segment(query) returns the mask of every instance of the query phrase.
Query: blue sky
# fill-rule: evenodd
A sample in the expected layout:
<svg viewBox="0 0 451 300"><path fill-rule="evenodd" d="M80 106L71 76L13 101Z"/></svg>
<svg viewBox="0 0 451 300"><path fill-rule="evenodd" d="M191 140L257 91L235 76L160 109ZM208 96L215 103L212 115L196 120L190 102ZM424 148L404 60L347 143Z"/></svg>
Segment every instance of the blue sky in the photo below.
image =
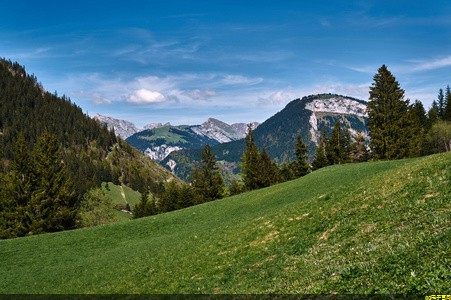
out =
<svg viewBox="0 0 451 300"><path fill-rule="evenodd" d="M439 89L451 83L451 1L318 1L170 1L1 1L2 15L0 22L0 56L16 61L25 66L28 72L35 74L47 90L67 95L89 115L101 114L132 121L139 126L154 122L170 122L174 124L200 124L211 116L230 123L237 122L263 121L280 110L291 100L311 94L331 92L367 100L372 78L382 64L386 64L395 76L410 100L420 99L427 108L436 97Z"/></svg>

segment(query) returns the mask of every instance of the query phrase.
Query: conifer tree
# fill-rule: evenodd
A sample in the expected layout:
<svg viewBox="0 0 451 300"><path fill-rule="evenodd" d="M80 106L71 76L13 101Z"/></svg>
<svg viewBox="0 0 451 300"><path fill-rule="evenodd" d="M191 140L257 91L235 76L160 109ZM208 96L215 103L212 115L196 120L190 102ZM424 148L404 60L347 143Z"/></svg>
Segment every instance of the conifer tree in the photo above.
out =
<svg viewBox="0 0 451 300"><path fill-rule="evenodd" d="M38 139L32 152L34 171L36 175L36 183L28 207L29 222L30 234L45 232L51 232L75 228L77 212L77 200L75 194L75 190L67 173L66 168L63 164L58 142L55 136L45 131Z"/></svg>
<svg viewBox="0 0 451 300"><path fill-rule="evenodd" d="M327 141L327 136L325 126L321 131L320 137L313 162L312 163L313 170L316 170L329 165L329 163L327 159L325 149Z"/></svg>
<svg viewBox="0 0 451 300"><path fill-rule="evenodd" d="M343 129L340 121L337 121L333 129L331 137L327 141L325 150L328 161L330 165L344 163L349 161L349 155L350 137L349 132L347 128Z"/></svg>
<svg viewBox="0 0 451 300"><path fill-rule="evenodd" d="M254 141L253 133L252 124L249 124L247 133L246 138L246 149L242 157L242 161L241 166L244 185L247 190L259 189L258 174L261 171L258 169L259 165L259 154L258 149Z"/></svg>
<svg viewBox="0 0 451 300"><path fill-rule="evenodd" d="M279 182L279 171L277 165L273 162L265 149L263 149L259 155L258 168L259 172L257 173L256 180L256 184L257 188L262 188L270 186L275 184Z"/></svg>
<svg viewBox="0 0 451 300"><path fill-rule="evenodd" d="M432 125L438 121L439 119L438 110L438 106L436 101L434 100L427 114L427 125L428 131L432 126Z"/></svg>
<svg viewBox="0 0 451 300"><path fill-rule="evenodd" d="M140 203L136 204L133 210L133 218L139 218L147 216L149 216L157 214L157 210L154 199L151 198L148 189L147 189L141 194Z"/></svg>
<svg viewBox="0 0 451 300"><path fill-rule="evenodd" d="M427 119L426 112L423 105L421 101L417 100L416 99L412 106L412 109L414 113L415 117L415 121L420 128L426 128L427 126Z"/></svg>
<svg viewBox="0 0 451 300"><path fill-rule="evenodd" d="M179 194L180 189L179 188L174 180L171 181L164 185L164 191L161 196L160 199L158 209L159 212L167 212L175 210L179 208L178 206Z"/></svg>
<svg viewBox="0 0 451 300"><path fill-rule="evenodd" d="M296 144L295 153L296 159L293 165L293 169L295 177L301 177L307 175L310 171L310 166L308 163L307 152L308 154L308 148L302 140L301 135L299 132L297 135L297 140Z"/></svg>
<svg viewBox="0 0 451 300"><path fill-rule="evenodd" d="M445 106L445 99L442 88L441 90L440 88L439 91L437 98L438 111L438 115L440 118L444 118L443 117Z"/></svg>
<svg viewBox="0 0 451 300"><path fill-rule="evenodd" d="M404 100L404 90L401 89L395 78L384 64L374 76L374 81L370 89L370 96L368 104L368 120L371 139L370 146L373 154L376 159L397 159L407 157L412 155L412 144L415 142L413 138L415 133L412 125L411 116L409 112L409 100Z"/></svg>
<svg viewBox="0 0 451 300"><path fill-rule="evenodd" d="M213 200L223 198L225 191L225 187L223 179L216 165L216 158L211 152L211 147L207 144L202 151L201 158L198 166L193 170L192 174L191 183L195 193L199 196L201 202L208 202Z"/></svg>
<svg viewBox="0 0 451 300"><path fill-rule="evenodd" d="M446 121L451 121L451 90L449 84L446 89L445 100L445 105L443 115L443 120Z"/></svg>

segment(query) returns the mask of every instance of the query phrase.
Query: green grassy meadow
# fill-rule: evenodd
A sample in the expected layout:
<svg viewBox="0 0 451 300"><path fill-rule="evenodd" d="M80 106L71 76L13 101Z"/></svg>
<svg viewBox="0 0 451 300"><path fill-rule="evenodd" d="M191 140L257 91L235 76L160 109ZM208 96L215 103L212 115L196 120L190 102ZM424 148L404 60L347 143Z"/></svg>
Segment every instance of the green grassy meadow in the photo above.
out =
<svg viewBox="0 0 451 300"><path fill-rule="evenodd" d="M327 167L294 181L169 213L131 221L71 231L0 241L0 293L274 293L357 293L383 293L410 294L451 293L451 153L406 160L342 165Z"/></svg>
<svg viewBox="0 0 451 300"><path fill-rule="evenodd" d="M116 185L110 182L105 184L105 181L102 185L102 189L109 198L112 199L112 205L116 207L116 208L110 210L114 213L116 220L115 222L129 220L133 218L133 215L122 211L117 208L119 207L125 207L128 203L132 210L136 204L139 203L141 195L138 191L135 191L128 187L124 186Z"/></svg>

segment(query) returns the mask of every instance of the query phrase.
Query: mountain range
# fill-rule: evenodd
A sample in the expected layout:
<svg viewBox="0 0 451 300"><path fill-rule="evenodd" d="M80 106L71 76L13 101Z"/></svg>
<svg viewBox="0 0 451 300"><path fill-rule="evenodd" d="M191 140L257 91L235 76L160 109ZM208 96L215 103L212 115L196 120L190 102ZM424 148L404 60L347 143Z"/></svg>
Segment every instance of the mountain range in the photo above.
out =
<svg viewBox="0 0 451 300"><path fill-rule="evenodd" d="M287 104L285 108L271 117L256 128L254 132L254 139L259 149L265 148L267 152L274 161L280 164L294 159L294 152L297 134L301 133L302 139L309 149L308 155L311 162L313 160L321 130L325 127L326 133L330 135L335 124L339 121L344 125L348 127L353 139L360 132L368 139L367 117L366 108L367 102L350 97L333 94L318 94L296 99ZM212 147L212 151L217 157L224 174L239 173L239 164L245 149L245 143L244 139L218 144ZM160 163L186 181L189 177L192 163L200 157L200 149L173 151Z"/></svg>
<svg viewBox="0 0 451 300"><path fill-rule="evenodd" d="M224 175L240 172L239 165L245 147L246 123L228 124L212 117L200 125L185 125L173 126L169 124L153 123L145 126L143 130L139 129L131 122L98 115L94 118L115 131L118 136L125 137L128 143L158 162L184 180L188 180L193 164L200 156L200 149L206 144L210 145L214 154L218 157L218 161ZM333 126L339 121L348 128L353 139L360 131L365 138L368 138L366 102L355 98L330 93L313 95L296 99L287 104L285 108L261 124L256 122L252 123L255 141L260 150L264 148L275 162L280 163L288 162L294 159L294 151L297 133L301 133L303 141L309 148L309 161L313 160L321 130L326 129L327 134L331 134Z"/></svg>
<svg viewBox="0 0 451 300"><path fill-rule="evenodd" d="M98 114L93 118L102 124L107 125L110 130L114 130L115 134L124 139L130 144L154 160L161 161L167 157L171 152L186 149L198 149L207 144L214 145L233 141L241 139L245 137L247 128L247 123L240 123L228 124L214 118L210 118L200 125L182 125L174 126L169 123L152 123L145 125L143 129L139 129L135 124L129 121L117 119ZM253 127L255 128L260 124L257 122L252 122Z"/></svg>

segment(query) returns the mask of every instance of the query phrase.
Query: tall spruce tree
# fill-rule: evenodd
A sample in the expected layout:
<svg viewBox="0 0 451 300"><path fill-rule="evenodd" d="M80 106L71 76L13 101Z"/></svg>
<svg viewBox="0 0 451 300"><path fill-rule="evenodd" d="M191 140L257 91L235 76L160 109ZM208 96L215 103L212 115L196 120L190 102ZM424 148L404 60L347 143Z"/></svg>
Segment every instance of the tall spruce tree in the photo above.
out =
<svg viewBox="0 0 451 300"><path fill-rule="evenodd" d="M344 163L350 160L349 154L350 140L349 130L346 128L342 128L341 122L339 120L335 125L333 129L331 137L327 141L325 150L326 152L326 156L330 165Z"/></svg>
<svg viewBox="0 0 451 300"><path fill-rule="evenodd" d="M259 172L257 174L256 179L256 183L257 188L262 188L270 186L275 184L280 181L279 175L279 171L277 166L271 159L266 150L267 149L262 149L262 150L259 156L258 167Z"/></svg>
<svg viewBox="0 0 451 300"><path fill-rule="evenodd" d="M308 151L308 148L302 140L301 134L299 132L297 135L297 140L295 149L295 153L296 159L293 164L293 168L294 174L297 177L301 177L307 175L311 170L310 166L308 163L308 159L307 155Z"/></svg>
<svg viewBox="0 0 451 300"><path fill-rule="evenodd" d="M34 170L36 178L36 185L32 194L28 207L30 234L45 232L51 232L75 228L76 224L77 208L77 199L75 194L75 190L68 175L66 167L62 161L62 157L56 136L45 131L38 139L32 152Z"/></svg>
<svg viewBox="0 0 451 300"><path fill-rule="evenodd" d="M443 120L446 121L451 121L451 89L449 85L448 85L446 89L445 98L445 105L443 115Z"/></svg>
<svg viewBox="0 0 451 300"><path fill-rule="evenodd" d="M370 146L373 154L376 159L397 159L407 157L412 155L412 147L415 131L412 125L411 115L409 111L409 100L404 100L404 90L401 89L395 78L384 64L374 76L374 81L370 89L370 96L367 109L368 111L368 120L371 139Z"/></svg>
<svg viewBox="0 0 451 300"><path fill-rule="evenodd" d="M247 190L252 190L260 188L258 180L259 164L260 157L259 156L259 152L254 140L252 124L248 124L247 134L245 139L246 143L246 148L242 158L241 166L244 185Z"/></svg>
<svg viewBox="0 0 451 300"><path fill-rule="evenodd" d="M440 88L439 91L437 98L438 110L438 114L440 118L443 118L444 110L446 105L445 100L445 99L442 88L441 90Z"/></svg>
<svg viewBox="0 0 451 300"><path fill-rule="evenodd" d="M313 162L312 163L313 170L317 170L324 167L329 165L328 158L327 160L325 149L327 141L327 136L326 129L324 126L321 132L320 137Z"/></svg>
<svg viewBox="0 0 451 300"><path fill-rule="evenodd" d="M222 198L225 193L225 187L223 179L216 165L216 158L211 152L211 147L207 144L202 151L201 158L198 166L193 170L192 174L191 183L195 193L199 196L201 202L208 202L213 200Z"/></svg>
<svg viewBox="0 0 451 300"><path fill-rule="evenodd" d="M428 111L427 116L427 128L430 129L434 123L436 123L439 119L438 110L438 106L436 101L434 100L432 103L432 104Z"/></svg>

